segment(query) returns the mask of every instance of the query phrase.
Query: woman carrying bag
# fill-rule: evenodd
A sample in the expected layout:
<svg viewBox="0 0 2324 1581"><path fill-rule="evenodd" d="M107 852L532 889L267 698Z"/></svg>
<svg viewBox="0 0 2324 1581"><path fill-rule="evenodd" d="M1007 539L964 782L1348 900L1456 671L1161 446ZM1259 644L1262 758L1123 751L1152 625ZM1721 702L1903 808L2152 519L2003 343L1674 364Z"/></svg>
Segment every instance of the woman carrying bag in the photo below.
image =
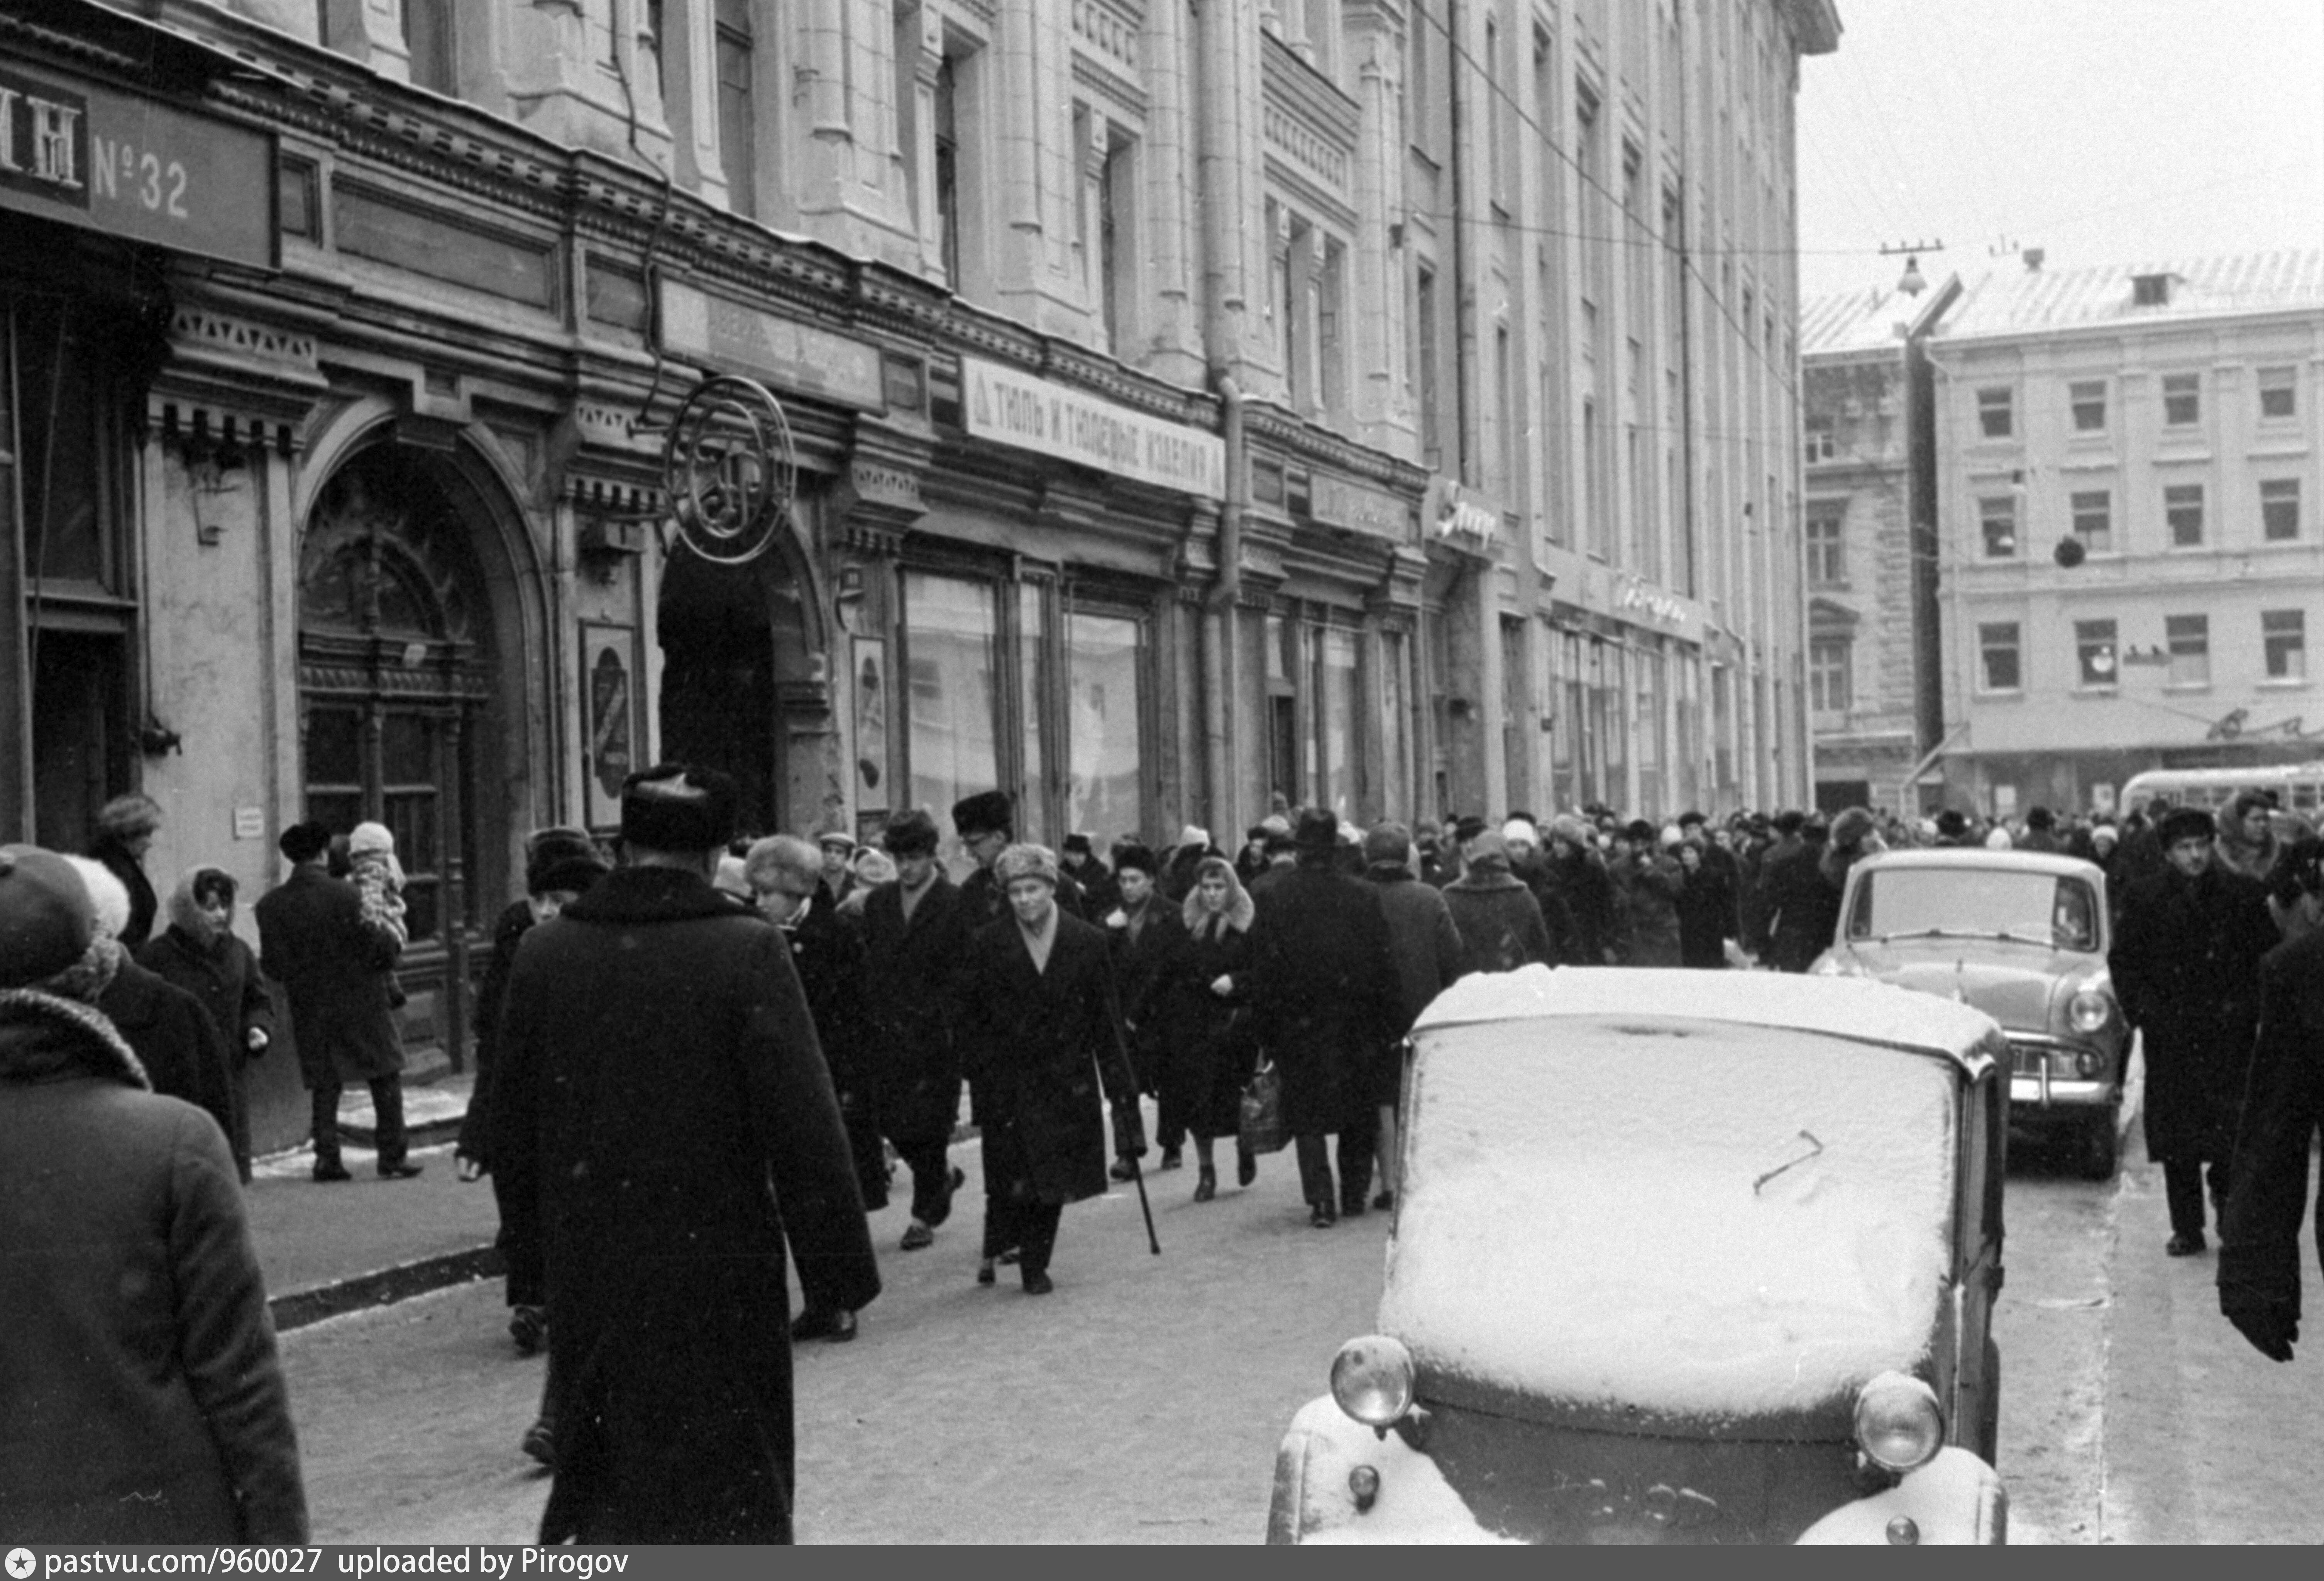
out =
<svg viewBox="0 0 2324 1581"><path fill-rule="evenodd" d="M1132 1017L1154 1030L1154 1048L1162 1062L1160 1135L1167 1137L1182 1127L1193 1135L1199 1169L1194 1201L1211 1201L1217 1192L1213 1145L1219 1136L1237 1138L1239 1186L1249 1187L1256 1178L1257 1158L1240 1137L1242 1091L1252 1072L1252 1045L1247 1024L1248 935L1255 907L1228 859L1213 855L1201 860L1181 912L1185 930L1151 983L1148 1001Z"/></svg>

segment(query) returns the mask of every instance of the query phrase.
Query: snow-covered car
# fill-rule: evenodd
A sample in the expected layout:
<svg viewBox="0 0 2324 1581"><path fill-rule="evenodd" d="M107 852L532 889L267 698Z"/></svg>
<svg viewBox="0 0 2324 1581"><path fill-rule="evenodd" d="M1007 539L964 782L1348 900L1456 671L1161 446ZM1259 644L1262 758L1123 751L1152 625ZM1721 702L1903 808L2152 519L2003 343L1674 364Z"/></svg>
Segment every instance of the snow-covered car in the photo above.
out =
<svg viewBox="0 0 2324 1581"><path fill-rule="evenodd" d="M1895 851L1866 858L1850 868L1834 943L1811 969L1820 975L1865 976L1970 1003L2000 1022L2011 1049L2013 1122L2031 1131L2070 1139L2088 1178L2110 1179L2117 1168L2125 1072L2132 1035L2113 992L2107 959L2110 940L2106 875L2095 864L2064 855L1973 848Z"/></svg>
<svg viewBox="0 0 2324 1581"><path fill-rule="evenodd" d="M1873 983L1774 974L1531 966L1462 979L1416 1025L1396 1209L1376 1333L1348 1341L1331 1364L1331 1391L1298 1411L1278 1449L1269 1516L1269 1542L1996 1543L2005 1540L2007 1499L1993 1465L2000 1368L1988 1322L2001 1276L2005 1041L1985 1013Z"/></svg>

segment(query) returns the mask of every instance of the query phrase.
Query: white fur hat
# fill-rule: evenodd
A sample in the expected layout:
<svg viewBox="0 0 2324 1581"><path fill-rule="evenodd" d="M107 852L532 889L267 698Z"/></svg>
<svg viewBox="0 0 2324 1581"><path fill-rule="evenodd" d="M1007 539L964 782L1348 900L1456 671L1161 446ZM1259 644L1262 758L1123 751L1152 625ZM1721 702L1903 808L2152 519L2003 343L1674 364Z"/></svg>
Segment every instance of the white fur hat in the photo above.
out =
<svg viewBox="0 0 2324 1581"><path fill-rule="evenodd" d="M391 831L378 822L365 821L357 824L349 834L347 848L350 856L377 853L393 853L395 841Z"/></svg>
<svg viewBox="0 0 2324 1581"><path fill-rule="evenodd" d="M97 936L118 938L128 926L132 907L131 897L122 882L99 861L76 854L65 856L80 874L97 920Z"/></svg>

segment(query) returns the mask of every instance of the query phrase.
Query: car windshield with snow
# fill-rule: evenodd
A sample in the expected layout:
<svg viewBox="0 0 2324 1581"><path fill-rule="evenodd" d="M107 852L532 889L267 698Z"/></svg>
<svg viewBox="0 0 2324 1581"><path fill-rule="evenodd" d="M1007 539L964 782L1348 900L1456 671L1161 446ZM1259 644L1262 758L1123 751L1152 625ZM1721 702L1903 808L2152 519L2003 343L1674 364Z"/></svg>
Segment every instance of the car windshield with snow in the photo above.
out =
<svg viewBox="0 0 2324 1581"><path fill-rule="evenodd" d="M2104 872L2092 863L2060 855L1976 849L1902 850L1869 857L1851 866L1832 947L1812 966L1815 975L1868 977L1972 1004L2000 1022L2011 1048L2013 1122L2032 1133L2060 1138L2073 1147L2080 1170L2092 1179L2110 1179L2117 1165L2130 1030L2116 1002L2107 965L2109 912Z"/></svg>
<svg viewBox="0 0 2324 1581"><path fill-rule="evenodd" d="M1332 1391L1298 1413L1279 1451L1269 1533L1272 1541L1998 1541L2006 1503L1991 1465L1998 1369L1987 1326L2000 1271L2001 1035L1986 1015L1868 984L1775 975L1536 968L1463 979L1416 1026L1397 1207L1377 1333L1350 1341L1333 1364Z"/></svg>

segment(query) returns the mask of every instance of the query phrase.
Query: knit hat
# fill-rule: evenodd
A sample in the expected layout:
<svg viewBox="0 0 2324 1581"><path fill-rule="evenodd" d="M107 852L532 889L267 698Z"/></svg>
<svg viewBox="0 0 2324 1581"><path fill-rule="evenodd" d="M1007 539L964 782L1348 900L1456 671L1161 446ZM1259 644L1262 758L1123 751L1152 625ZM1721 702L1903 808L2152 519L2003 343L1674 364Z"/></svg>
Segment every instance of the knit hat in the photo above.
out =
<svg viewBox="0 0 2324 1581"><path fill-rule="evenodd" d="M1013 829L1013 806L1008 793L996 790L978 793L956 801L950 811L955 834L964 839L988 833L1008 834Z"/></svg>
<svg viewBox="0 0 2324 1581"><path fill-rule="evenodd" d="M1055 855L1043 846L1026 843L1007 846L995 861L993 871L995 882L1005 891L1009 885L1020 879L1038 879L1055 889L1059 882L1059 871Z"/></svg>
<svg viewBox="0 0 2324 1581"><path fill-rule="evenodd" d="M1370 831L1363 840L1363 856L1367 864L1402 864L1410 861L1411 837L1402 824L1394 822L1383 822Z"/></svg>
<svg viewBox="0 0 2324 1581"><path fill-rule="evenodd" d="M380 823L365 821L357 824L349 833L347 849L351 857L370 854L393 854L394 839L392 832Z"/></svg>
<svg viewBox="0 0 2324 1581"><path fill-rule="evenodd" d="M1513 816L1505 822L1500 830L1501 837L1506 844L1512 846L1521 844L1532 848L1537 848L1541 843L1537 828L1529 818Z"/></svg>
<svg viewBox="0 0 2324 1581"><path fill-rule="evenodd" d="M0 846L0 989L20 988L41 982L76 964L87 950L97 931L97 917L87 885L67 858L33 846Z"/></svg>
<svg viewBox="0 0 2324 1581"><path fill-rule="evenodd" d="M621 836L625 844L652 850L681 853L722 850L733 837L739 797L735 781L721 771L663 763L627 776L622 790Z"/></svg>
<svg viewBox="0 0 2324 1581"><path fill-rule="evenodd" d="M1489 829L1478 835L1467 846L1466 855L1469 865L1473 869L1495 866L1506 871L1510 864L1507 842L1499 833Z"/></svg>
<svg viewBox="0 0 2324 1581"><path fill-rule="evenodd" d="M318 821L307 820L287 827L278 837L278 849L284 857L295 864L303 864L319 857L328 849L332 836L327 827Z"/></svg>
<svg viewBox="0 0 2324 1581"><path fill-rule="evenodd" d="M1291 822L1286 816L1278 813L1271 814L1261 821L1259 827L1268 837L1290 837L1293 833Z"/></svg>
<svg viewBox="0 0 2324 1581"><path fill-rule="evenodd" d="M1489 828L1484 818L1474 815L1465 815L1455 821L1454 835L1456 843L1465 847Z"/></svg>
<svg viewBox="0 0 2324 1581"><path fill-rule="evenodd" d="M1160 869L1157 856L1150 848L1141 843L1130 842L1116 846L1113 851L1113 869L1117 874L1129 870L1141 871L1150 878L1158 874Z"/></svg>
<svg viewBox="0 0 2324 1581"><path fill-rule="evenodd" d="M554 892L583 892L608 871L608 865L589 836L578 828L560 827L539 830L527 840L526 883L528 894L538 896Z"/></svg>
<svg viewBox="0 0 2324 1581"><path fill-rule="evenodd" d="M927 812L915 809L899 813L888 822L881 835L881 845L889 855L898 857L934 855L939 842L934 820Z"/></svg>
<svg viewBox="0 0 2324 1581"><path fill-rule="evenodd" d="M2110 848L2118 843L2120 837L2118 830L2111 824L2101 823L2094 827L2089 832L2089 838L2093 846L2102 849Z"/></svg>

